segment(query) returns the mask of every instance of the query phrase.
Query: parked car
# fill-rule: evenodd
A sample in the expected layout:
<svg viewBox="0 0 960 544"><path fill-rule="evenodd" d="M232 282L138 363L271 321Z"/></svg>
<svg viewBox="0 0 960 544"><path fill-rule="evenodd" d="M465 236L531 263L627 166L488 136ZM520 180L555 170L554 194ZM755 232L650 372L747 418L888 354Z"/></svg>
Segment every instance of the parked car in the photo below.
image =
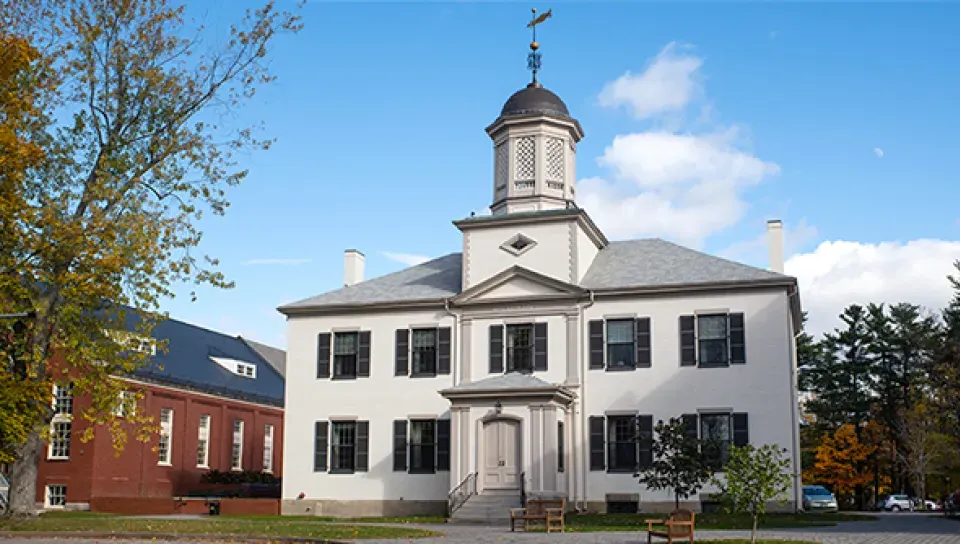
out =
<svg viewBox="0 0 960 544"><path fill-rule="evenodd" d="M888 496L885 500L881 502L880 509L893 512L908 511L914 511L914 505L909 496L904 494L894 494Z"/></svg>
<svg viewBox="0 0 960 544"><path fill-rule="evenodd" d="M924 510L931 511L938 511L942 509L942 506L935 501L928 499L924 501Z"/></svg>
<svg viewBox="0 0 960 544"><path fill-rule="evenodd" d="M831 492L821 485L805 485L803 488L803 502L802 506L805 511L836 512L839 510L837 499Z"/></svg>

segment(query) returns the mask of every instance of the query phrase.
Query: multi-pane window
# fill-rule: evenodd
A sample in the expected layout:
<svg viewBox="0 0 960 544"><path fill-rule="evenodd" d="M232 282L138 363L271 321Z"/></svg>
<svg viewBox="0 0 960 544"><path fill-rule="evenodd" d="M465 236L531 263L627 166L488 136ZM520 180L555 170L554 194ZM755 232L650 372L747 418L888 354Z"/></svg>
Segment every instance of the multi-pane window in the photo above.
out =
<svg viewBox="0 0 960 544"><path fill-rule="evenodd" d="M729 349L728 338L728 319L726 314L720 315L702 315L698 316L699 361L701 366L726 366L728 362Z"/></svg>
<svg viewBox="0 0 960 544"><path fill-rule="evenodd" d="M199 417L198 430L197 455L197 467L204 468L209 468L209 450L210 428L210 423L211 419L209 415L202 415Z"/></svg>
<svg viewBox="0 0 960 544"><path fill-rule="evenodd" d="M358 333L352 332L350 333L335 333L334 338L334 359L333 378L357 378L358 344Z"/></svg>
<svg viewBox="0 0 960 544"><path fill-rule="evenodd" d="M263 471L270 473L273 471L273 457L274 435L274 426L270 424L266 424L264 430L263 464Z"/></svg>
<svg viewBox="0 0 960 544"><path fill-rule="evenodd" d="M635 323L633 319L625 320L610 320L606 322L607 368L632 368L636 366L635 359L636 355L635 342L636 335L635 330Z"/></svg>
<svg viewBox="0 0 960 544"><path fill-rule="evenodd" d="M520 325L508 325L506 328L507 335L506 342L506 354L507 358L506 367L507 372L519 372L528 373L533 372L533 350L534 346L533 337L533 325L529 324L522 324Z"/></svg>
<svg viewBox="0 0 960 544"><path fill-rule="evenodd" d="M632 416L610 416L608 420L608 467L610 471L633 471L637 468L638 458L638 439L636 418Z"/></svg>
<svg viewBox="0 0 960 544"><path fill-rule="evenodd" d="M330 466L331 472L354 472L356 468L356 450L357 427L356 422L333 422L331 426L331 455Z"/></svg>
<svg viewBox="0 0 960 544"><path fill-rule="evenodd" d="M700 430L701 450L706 462L710 466L718 467L726 464L729 458L730 447L733 443L733 416L729 413L717 413L715 414L700 414Z"/></svg>
<svg viewBox="0 0 960 544"><path fill-rule="evenodd" d="M70 444L72 428L73 394L73 383L61 385L55 385L53 391L53 409L54 415L51 422L50 431L50 439L48 454L48 459L70 459Z"/></svg>
<svg viewBox="0 0 960 544"><path fill-rule="evenodd" d="M233 428L233 438L231 464L231 470L242 470L243 439L244 431L244 421L239 419L234 421Z"/></svg>
<svg viewBox="0 0 960 544"><path fill-rule="evenodd" d="M72 415L73 401L73 384L71 383L64 385L54 385L54 399L53 406L55 415L68 416Z"/></svg>
<svg viewBox="0 0 960 544"><path fill-rule="evenodd" d="M136 397L133 392L121 391L118 396L118 400L113 412L116 417L123 417L135 415L136 409Z"/></svg>
<svg viewBox="0 0 960 544"><path fill-rule="evenodd" d="M64 507L66 504L66 494L67 490L66 485L60 484L46 485L46 507Z"/></svg>
<svg viewBox="0 0 960 544"><path fill-rule="evenodd" d="M70 455L70 443L72 427L72 422L68 420L62 420L54 419L51 424L51 436L49 450L49 459L69 459Z"/></svg>
<svg viewBox="0 0 960 544"><path fill-rule="evenodd" d="M172 409L164 408L160 412L160 430L158 444L158 464L165 465L170 465L172 457L172 441L173 419L174 415Z"/></svg>
<svg viewBox="0 0 960 544"><path fill-rule="evenodd" d="M415 330L412 331L412 353L413 375L433 375L437 374L437 329Z"/></svg>
<svg viewBox="0 0 960 544"><path fill-rule="evenodd" d="M436 471L436 420L410 420L410 472L431 473Z"/></svg>

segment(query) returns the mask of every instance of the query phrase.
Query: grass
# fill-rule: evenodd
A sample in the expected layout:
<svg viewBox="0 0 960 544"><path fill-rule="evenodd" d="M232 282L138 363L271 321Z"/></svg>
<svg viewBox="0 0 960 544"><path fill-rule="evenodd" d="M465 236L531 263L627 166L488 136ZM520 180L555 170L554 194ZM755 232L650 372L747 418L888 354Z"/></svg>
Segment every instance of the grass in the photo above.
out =
<svg viewBox="0 0 960 544"><path fill-rule="evenodd" d="M364 517L342 518L315 516L283 516L283 520L298 520L306 522L324 522L347 523L380 524L444 524L447 518L443 516L424 516L382 517ZM245 515L240 516L220 516L225 519L260 520L278 519L276 516Z"/></svg>
<svg viewBox="0 0 960 544"><path fill-rule="evenodd" d="M418 538L440 536L436 532L411 528L376 525L363 525L320 523L311 519L278 517L266 517L258 519L246 519L231 517L204 519L136 519L118 516L70 513L46 514L37 519L21 521L0 521L0 531L22 532L93 533L102 534L147 533L192 536L227 536L261 538L267 539L281 537L313 539L325 539Z"/></svg>
<svg viewBox="0 0 960 544"><path fill-rule="evenodd" d="M568 515L566 519L566 526L569 531L578 532L632 531L646 530L646 519L666 518L662 515L639 513L641 514L590 514ZM877 519L872 516L856 514L769 514L760 520L759 529L774 529L833 526L842 521L861 521ZM752 518L744 515L728 514L698 514L696 518L696 530L749 530L752 526Z"/></svg>

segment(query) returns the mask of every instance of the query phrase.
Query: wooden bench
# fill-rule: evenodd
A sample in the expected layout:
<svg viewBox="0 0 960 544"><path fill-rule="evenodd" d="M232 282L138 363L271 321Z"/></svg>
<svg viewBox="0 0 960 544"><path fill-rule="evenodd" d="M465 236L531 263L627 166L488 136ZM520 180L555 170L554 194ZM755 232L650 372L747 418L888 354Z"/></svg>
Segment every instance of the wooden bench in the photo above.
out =
<svg viewBox="0 0 960 544"><path fill-rule="evenodd" d="M684 540L694 544L694 535L695 513L689 510L683 509L678 509L671 513L668 520L659 519L653 520L646 520L648 527L648 544L651 544L653 537L666 539L668 544L672 544L678 540ZM655 530L654 526L664 526L666 530Z"/></svg>
<svg viewBox="0 0 960 544"><path fill-rule="evenodd" d="M529 526L543 523L547 533L557 530L564 532L565 499L528 499L525 507L510 509L511 532L519 527L526 531Z"/></svg>

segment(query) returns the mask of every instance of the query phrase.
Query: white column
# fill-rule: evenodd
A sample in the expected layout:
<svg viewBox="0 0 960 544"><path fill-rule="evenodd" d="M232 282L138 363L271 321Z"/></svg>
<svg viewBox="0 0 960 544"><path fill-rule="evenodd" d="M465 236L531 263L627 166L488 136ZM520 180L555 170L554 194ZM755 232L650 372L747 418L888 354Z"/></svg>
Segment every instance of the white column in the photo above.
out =
<svg viewBox="0 0 960 544"><path fill-rule="evenodd" d="M461 441L461 435L462 431L459 414L460 412L459 407L451 407L450 412L451 427L450 432L451 439L450 442L450 477L449 490L453 490L463 479L463 473L460 461Z"/></svg>
<svg viewBox="0 0 960 544"><path fill-rule="evenodd" d="M530 461L527 467L526 472L530 482L528 493L542 491L543 438L542 427L542 408L538 405L531 405L529 409L530 410L529 423L530 430L526 433L529 438L529 443Z"/></svg>
<svg viewBox="0 0 960 544"><path fill-rule="evenodd" d="M460 383L470 383L472 380L472 348L473 326L473 320L468 318L461 318L460 351L460 370L459 375L460 379Z"/></svg>
<svg viewBox="0 0 960 544"><path fill-rule="evenodd" d="M558 480L559 476L558 469L558 422L556 406L544 406L542 410L543 416L543 455L541 464L543 475L543 490L555 495L558 490Z"/></svg>

